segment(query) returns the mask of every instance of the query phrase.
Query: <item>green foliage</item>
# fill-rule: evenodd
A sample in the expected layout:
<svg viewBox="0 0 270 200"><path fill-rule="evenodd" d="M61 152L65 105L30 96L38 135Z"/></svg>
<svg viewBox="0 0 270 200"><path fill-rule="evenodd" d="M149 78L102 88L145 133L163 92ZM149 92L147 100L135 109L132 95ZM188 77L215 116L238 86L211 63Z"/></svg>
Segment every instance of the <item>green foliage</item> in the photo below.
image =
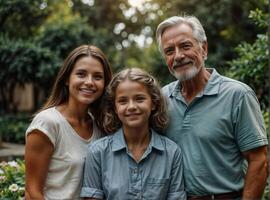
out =
<svg viewBox="0 0 270 200"><path fill-rule="evenodd" d="M29 115L22 114L20 115L15 115L17 116L11 115L0 116L0 136L4 142L12 142L17 143L24 144L25 138L25 132L27 128L29 125L30 119Z"/></svg>
<svg viewBox="0 0 270 200"><path fill-rule="evenodd" d="M40 84L47 83L49 78L54 75L58 68L55 64L57 60L53 53L46 48L43 48L30 41L16 40L11 40L7 37L2 35L0 37L0 65L5 68L1 70L0 79L0 85L3 85L8 82L16 82L20 84L32 82L36 82Z"/></svg>
<svg viewBox="0 0 270 200"><path fill-rule="evenodd" d="M269 124L269 112L265 111L262 112L265 124L266 128L266 132L270 133L269 132L269 127L270 129ZM270 135L268 136L269 138L270 136Z"/></svg>
<svg viewBox="0 0 270 200"><path fill-rule="evenodd" d="M25 190L25 168L24 163L21 159L16 161L12 161L8 162L2 161L0 164L0 199L12 199L16 200L23 199Z"/></svg>
<svg viewBox="0 0 270 200"><path fill-rule="evenodd" d="M257 8L257 9L250 11L249 18L253 19L254 22L258 27L267 28L268 26L267 20L269 19L270 15L269 13L263 13L263 11Z"/></svg>
<svg viewBox="0 0 270 200"><path fill-rule="evenodd" d="M263 195L261 200L269 200L270 198L269 194L270 196L270 179L268 176L268 180L265 188L264 191Z"/></svg>
<svg viewBox="0 0 270 200"><path fill-rule="evenodd" d="M150 47L146 49L144 55L146 59L145 58L146 65L146 69L158 79L156 80L159 80L160 85L163 86L168 83L174 81L175 79L169 72L167 66L163 57L159 51L157 46L155 43L150 46Z"/></svg>
<svg viewBox="0 0 270 200"><path fill-rule="evenodd" d="M270 89L269 81L268 66L269 58L268 43L268 39L266 34L258 34L256 40L251 44L244 42L237 46L235 50L238 56L237 58L229 62L230 67L230 71L228 72L229 76L233 77L248 84L256 91L256 94L261 104L263 110L269 106L269 87ZM266 20L267 18L264 16L269 16L269 14L264 14L259 10L251 12L251 17L254 17L254 20L258 20L258 25L264 26L265 24L262 19Z"/></svg>
<svg viewBox="0 0 270 200"><path fill-rule="evenodd" d="M0 32L4 32L10 36L8 37L15 38L29 38L29 36L33 35L36 29L44 20L46 15L48 14L46 10L40 9L41 4L45 1L41 0L34 0L36 1L30 0L0 0Z"/></svg>
<svg viewBox="0 0 270 200"><path fill-rule="evenodd" d="M85 44L93 44L103 49L106 49L106 45L109 45L112 41L110 37L105 35L108 32L105 32L101 29L95 31L93 28L87 25L86 22L80 19L81 20L74 20L67 23L59 23L49 24L43 27L44 30L37 36L36 41L43 47L49 48L52 53L53 51L57 55L63 60L65 59L70 51L80 45Z"/></svg>
<svg viewBox="0 0 270 200"><path fill-rule="evenodd" d="M58 69L59 65L58 59L53 52L46 48L41 47L30 41L20 40L12 40L5 36L0 34L0 66L2 66L0 74L0 96L1 104L0 111L13 111L17 108L9 108L7 105L12 103L15 85L18 84L22 86L26 83L33 83L37 87L42 87L46 91L50 85Z"/></svg>

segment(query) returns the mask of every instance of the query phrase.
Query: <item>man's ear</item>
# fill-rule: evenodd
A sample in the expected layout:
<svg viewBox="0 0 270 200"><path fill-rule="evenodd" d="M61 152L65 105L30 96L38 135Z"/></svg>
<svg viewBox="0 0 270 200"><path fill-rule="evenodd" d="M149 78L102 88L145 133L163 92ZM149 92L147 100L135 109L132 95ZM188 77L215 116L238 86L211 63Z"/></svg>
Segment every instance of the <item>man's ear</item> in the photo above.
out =
<svg viewBox="0 0 270 200"><path fill-rule="evenodd" d="M208 55L208 45L207 41L204 41L202 45L203 55L204 60L206 60Z"/></svg>

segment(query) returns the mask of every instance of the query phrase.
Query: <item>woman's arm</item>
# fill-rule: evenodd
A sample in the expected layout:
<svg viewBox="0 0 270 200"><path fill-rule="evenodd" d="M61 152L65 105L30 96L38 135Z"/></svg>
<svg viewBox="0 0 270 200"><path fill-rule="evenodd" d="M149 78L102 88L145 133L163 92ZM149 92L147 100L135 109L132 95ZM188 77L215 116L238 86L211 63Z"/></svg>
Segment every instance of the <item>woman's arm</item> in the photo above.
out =
<svg viewBox="0 0 270 200"><path fill-rule="evenodd" d="M37 199L42 200L44 199L43 194L43 190L46 178L51 157L54 150L53 145L47 136L39 130L34 130L28 134L26 142L25 151L25 155L26 177L26 199L28 200Z"/></svg>

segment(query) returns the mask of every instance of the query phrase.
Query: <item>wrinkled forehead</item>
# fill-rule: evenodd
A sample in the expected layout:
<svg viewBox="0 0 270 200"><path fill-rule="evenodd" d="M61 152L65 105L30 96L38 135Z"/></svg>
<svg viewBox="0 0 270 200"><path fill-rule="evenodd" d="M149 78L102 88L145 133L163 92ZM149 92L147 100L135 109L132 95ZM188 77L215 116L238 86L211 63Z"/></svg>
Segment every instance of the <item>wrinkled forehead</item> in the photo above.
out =
<svg viewBox="0 0 270 200"><path fill-rule="evenodd" d="M180 24L168 28L164 31L161 38L161 42L163 46L167 44L168 43L173 43L186 40L193 41L197 41L194 36L192 28L188 25L184 24Z"/></svg>

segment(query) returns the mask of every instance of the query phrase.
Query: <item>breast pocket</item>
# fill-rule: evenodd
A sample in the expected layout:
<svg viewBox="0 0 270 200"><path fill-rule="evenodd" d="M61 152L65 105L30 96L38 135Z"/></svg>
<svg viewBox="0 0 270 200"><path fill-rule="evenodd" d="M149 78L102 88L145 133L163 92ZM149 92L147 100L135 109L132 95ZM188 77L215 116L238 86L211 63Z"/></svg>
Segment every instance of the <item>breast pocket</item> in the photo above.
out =
<svg viewBox="0 0 270 200"><path fill-rule="evenodd" d="M168 178L149 178L146 180L146 184L145 191L144 193L146 198L144 199L151 200L166 200L167 195L169 186L169 183L170 179Z"/></svg>

